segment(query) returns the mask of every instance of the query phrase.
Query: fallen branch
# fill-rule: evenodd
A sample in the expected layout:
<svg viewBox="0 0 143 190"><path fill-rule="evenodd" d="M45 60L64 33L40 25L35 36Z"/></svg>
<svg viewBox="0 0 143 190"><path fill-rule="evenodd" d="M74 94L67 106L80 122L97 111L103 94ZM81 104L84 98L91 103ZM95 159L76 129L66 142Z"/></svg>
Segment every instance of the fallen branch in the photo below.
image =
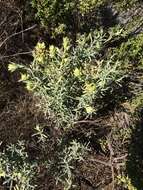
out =
<svg viewBox="0 0 143 190"><path fill-rule="evenodd" d="M74 122L74 125L87 123L92 124L99 124L99 121L95 120L80 120L82 121L78 121Z"/></svg>
<svg viewBox="0 0 143 190"><path fill-rule="evenodd" d="M115 186L115 176L113 164L113 160L114 152L112 148L111 141L110 143L111 132L108 138L107 137L108 148L110 152L110 162L109 160L111 169L112 177L112 190L114 190Z"/></svg>
<svg viewBox="0 0 143 190"><path fill-rule="evenodd" d="M127 159L125 158L129 155L127 154L124 155L119 157L114 158L113 161L114 162L118 162L118 160L122 160Z"/></svg>
<svg viewBox="0 0 143 190"><path fill-rule="evenodd" d="M95 159L91 159L88 161L95 162L96 162L103 165L111 167L111 163L108 161L109 162L102 161L98 159L93 158Z"/></svg>

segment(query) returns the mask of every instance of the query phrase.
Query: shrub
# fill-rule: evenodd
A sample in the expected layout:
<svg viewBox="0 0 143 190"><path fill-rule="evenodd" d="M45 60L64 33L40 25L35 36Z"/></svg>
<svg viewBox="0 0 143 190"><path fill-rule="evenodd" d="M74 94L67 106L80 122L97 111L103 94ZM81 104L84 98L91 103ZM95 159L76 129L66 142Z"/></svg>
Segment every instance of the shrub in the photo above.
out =
<svg viewBox="0 0 143 190"><path fill-rule="evenodd" d="M121 0L115 0L117 1L113 1L113 3L117 10L122 11L126 11L134 6L139 2L141 1L139 0L125 0L119 1Z"/></svg>
<svg viewBox="0 0 143 190"><path fill-rule="evenodd" d="M119 59L123 61L126 61L126 63L133 63L142 64L143 62L143 57L142 53L143 49L143 34L139 34L134 38L129 38L127 42L123 42L119 48L114 49L116 54L117 54Z"/></svg>
<svg viewBox="0 0 143 190"><path fill-rule="evenodd" d="M33 184L33 179L36 173L35 167L36 165L29 162L27 153L25 150L24 143L21 141L20 141L15 145L13 145L13 144L7 147L5 151L0 153L0 178L1 176L4 180L4 183L10 190L14 188L14 190L31 190L35 189L35 186Z"/></svg>
<svg viewBox="0 0 143 190"><path fill-rule="evenodd" d="M54 0L56 1L50 0L31 0L32 6L35 10L36 14L36 18L41 22L42 26L43 26L47 29L50 34L50 36L55 37L60 34L61 35L72 33L72 35L75 31L76 33L84 29L84 31L90 28L94 27L98 25L102 26L102 21L100 24L100 18L102 18L101 12L103 7L105 7L109 5L118 11L126 11L130 9L140 2L140 0L123 0L122 2L119 0L114 1L112 0L111 1L105 0Z"/></svg>
<svg viewBox="0 0 143 190"><path fill-rule="evenodd" d="M58 164L57 173L55 175L57 182L59 181L60 182L64 185L64 190L70 190L73 185L73 174L72 170L75 168L73 167L75 163L76 161L76 163L84 160L85 153L90 150L87 147L87 145L84 145L76 141L72 141L69 145L70 146L66 146L63 151L59 153L59 160Z"/></svg>
<svg viewBox="0 0 143 190"><path fill-rule="evenodd" d="M101 54L100 53L105 43L109 40L103 32L102 30L100 31L96 31L87 35L83 35L79 36L75 47L72 47L68 38L64 38L62 47L60 48L51 45L47 51L44 43L38 43L33 53L34 60L33 60L32 64L28 67L20 65L10 64L8 68L12 71L18 68L22 69L21 70L21 77L20 81L22 81L26 84L26 88L30 91L33 91L35 95L41 98L40 107L45 110L45 113L48 113L50 117L54 120L56 124L60 125L71 126L71 124L81 118L90 116L97 111L99 104L95 101L105 95L108 90L108 93L112 93L113 88L114 84L119 84L123 77L123 73L120 69L120 63L114 60L112 55L109 59L101 59ZM111 39L111 36L108 37Z"/></svg>
<svg viewBox="0 0 143 190"><path fill-rule="evenodd" d="M135 97L133 97L130 103L131 108L133 113L139 111L143 106L143 93L142 92L138 92L136 96L135 94Z"/></svg>
<svg viewBox="0 0 143 190"><path fill-rule="evenodd" d="M46 27L52 36L55 37L59 34L63 34L66 32L75 30L77 31L80 26L81 19L80 18L98 6L100 6L106 0L99 0L101 1L93 0L54 0L56 1L50 0L32 0L32 5L34 9L35 7L36 12L36 16L40 21L42 25L42 26Z"/></svg>

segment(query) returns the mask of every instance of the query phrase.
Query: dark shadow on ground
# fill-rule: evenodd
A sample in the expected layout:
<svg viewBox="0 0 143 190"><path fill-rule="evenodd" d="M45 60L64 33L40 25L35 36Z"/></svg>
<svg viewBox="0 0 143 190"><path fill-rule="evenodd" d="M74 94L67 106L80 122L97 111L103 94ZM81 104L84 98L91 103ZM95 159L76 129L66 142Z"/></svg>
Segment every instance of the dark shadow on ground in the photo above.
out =
<svg viewBox="0 0 143 190"><path fill-rule="evenodd" d="M143 188L143 107L141 111L140 109L140 113L139 120L136 125L134 130L133 131L131 140L131 144L129 146L129 154L127 164L127 171L129 178L130 178L133 185L134 186L138 189L136 190L142 190Z"/></svg>

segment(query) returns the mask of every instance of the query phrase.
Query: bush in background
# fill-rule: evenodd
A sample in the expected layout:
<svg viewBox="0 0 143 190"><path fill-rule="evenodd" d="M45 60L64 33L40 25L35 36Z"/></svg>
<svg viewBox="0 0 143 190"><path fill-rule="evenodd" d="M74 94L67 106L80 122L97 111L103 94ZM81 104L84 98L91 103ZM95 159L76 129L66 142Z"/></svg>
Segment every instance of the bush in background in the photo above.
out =
<svg viewBox="0 0 143 190"><path fill-rule="evenodd" d="M101 5L104 4L105 0L99 0L101 1L93 0L67 0L54 0L56 1L50 0L32 0L32 6L36 11L36 18L41 21L42 26L46 27L51 35L55 37L60 34L61 35L62 33L62 35L68 32L69 33L75 31L79 31L79 30L81 26L81 18L86 14L90 13L92 10Z"/></svg>

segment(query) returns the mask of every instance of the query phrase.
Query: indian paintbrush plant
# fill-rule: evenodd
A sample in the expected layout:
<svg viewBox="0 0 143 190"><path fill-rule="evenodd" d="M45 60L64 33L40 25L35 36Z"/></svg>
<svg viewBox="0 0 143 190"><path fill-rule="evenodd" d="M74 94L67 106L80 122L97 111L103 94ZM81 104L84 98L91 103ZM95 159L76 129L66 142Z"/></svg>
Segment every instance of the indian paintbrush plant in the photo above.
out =
<svg viewBox="0 0 143 190"><path fill-rule="evenodd" d="M87 118L95 114L99 106L101 105L96 102L96 99L102 97L108 92L112 93L114 84L119 85L124 76L124 72L120 70L120 63L118 60L114 61L114 54L108 59L102 59L101 55L101 51L105 44L112 38L110 34L108 37L103 33L103 30L93 32L88 35L83 35L79 36L74 47L71 44L69 38L64 38L63 41L62 47L58 47L51 45L48 49L42 41L42 43L38 42L33 53L33 61L31 65L27 66L15 64L10 64L8 69L12 72L19 69L21 73L21 77L20 81L24 82L26 86L27 90L33 92L36 97L40 97L40 106L42 110L50 116L55 122L57 126L61 126L64 128L73 125L75 121L79 120L81 118Z"/></svg>

